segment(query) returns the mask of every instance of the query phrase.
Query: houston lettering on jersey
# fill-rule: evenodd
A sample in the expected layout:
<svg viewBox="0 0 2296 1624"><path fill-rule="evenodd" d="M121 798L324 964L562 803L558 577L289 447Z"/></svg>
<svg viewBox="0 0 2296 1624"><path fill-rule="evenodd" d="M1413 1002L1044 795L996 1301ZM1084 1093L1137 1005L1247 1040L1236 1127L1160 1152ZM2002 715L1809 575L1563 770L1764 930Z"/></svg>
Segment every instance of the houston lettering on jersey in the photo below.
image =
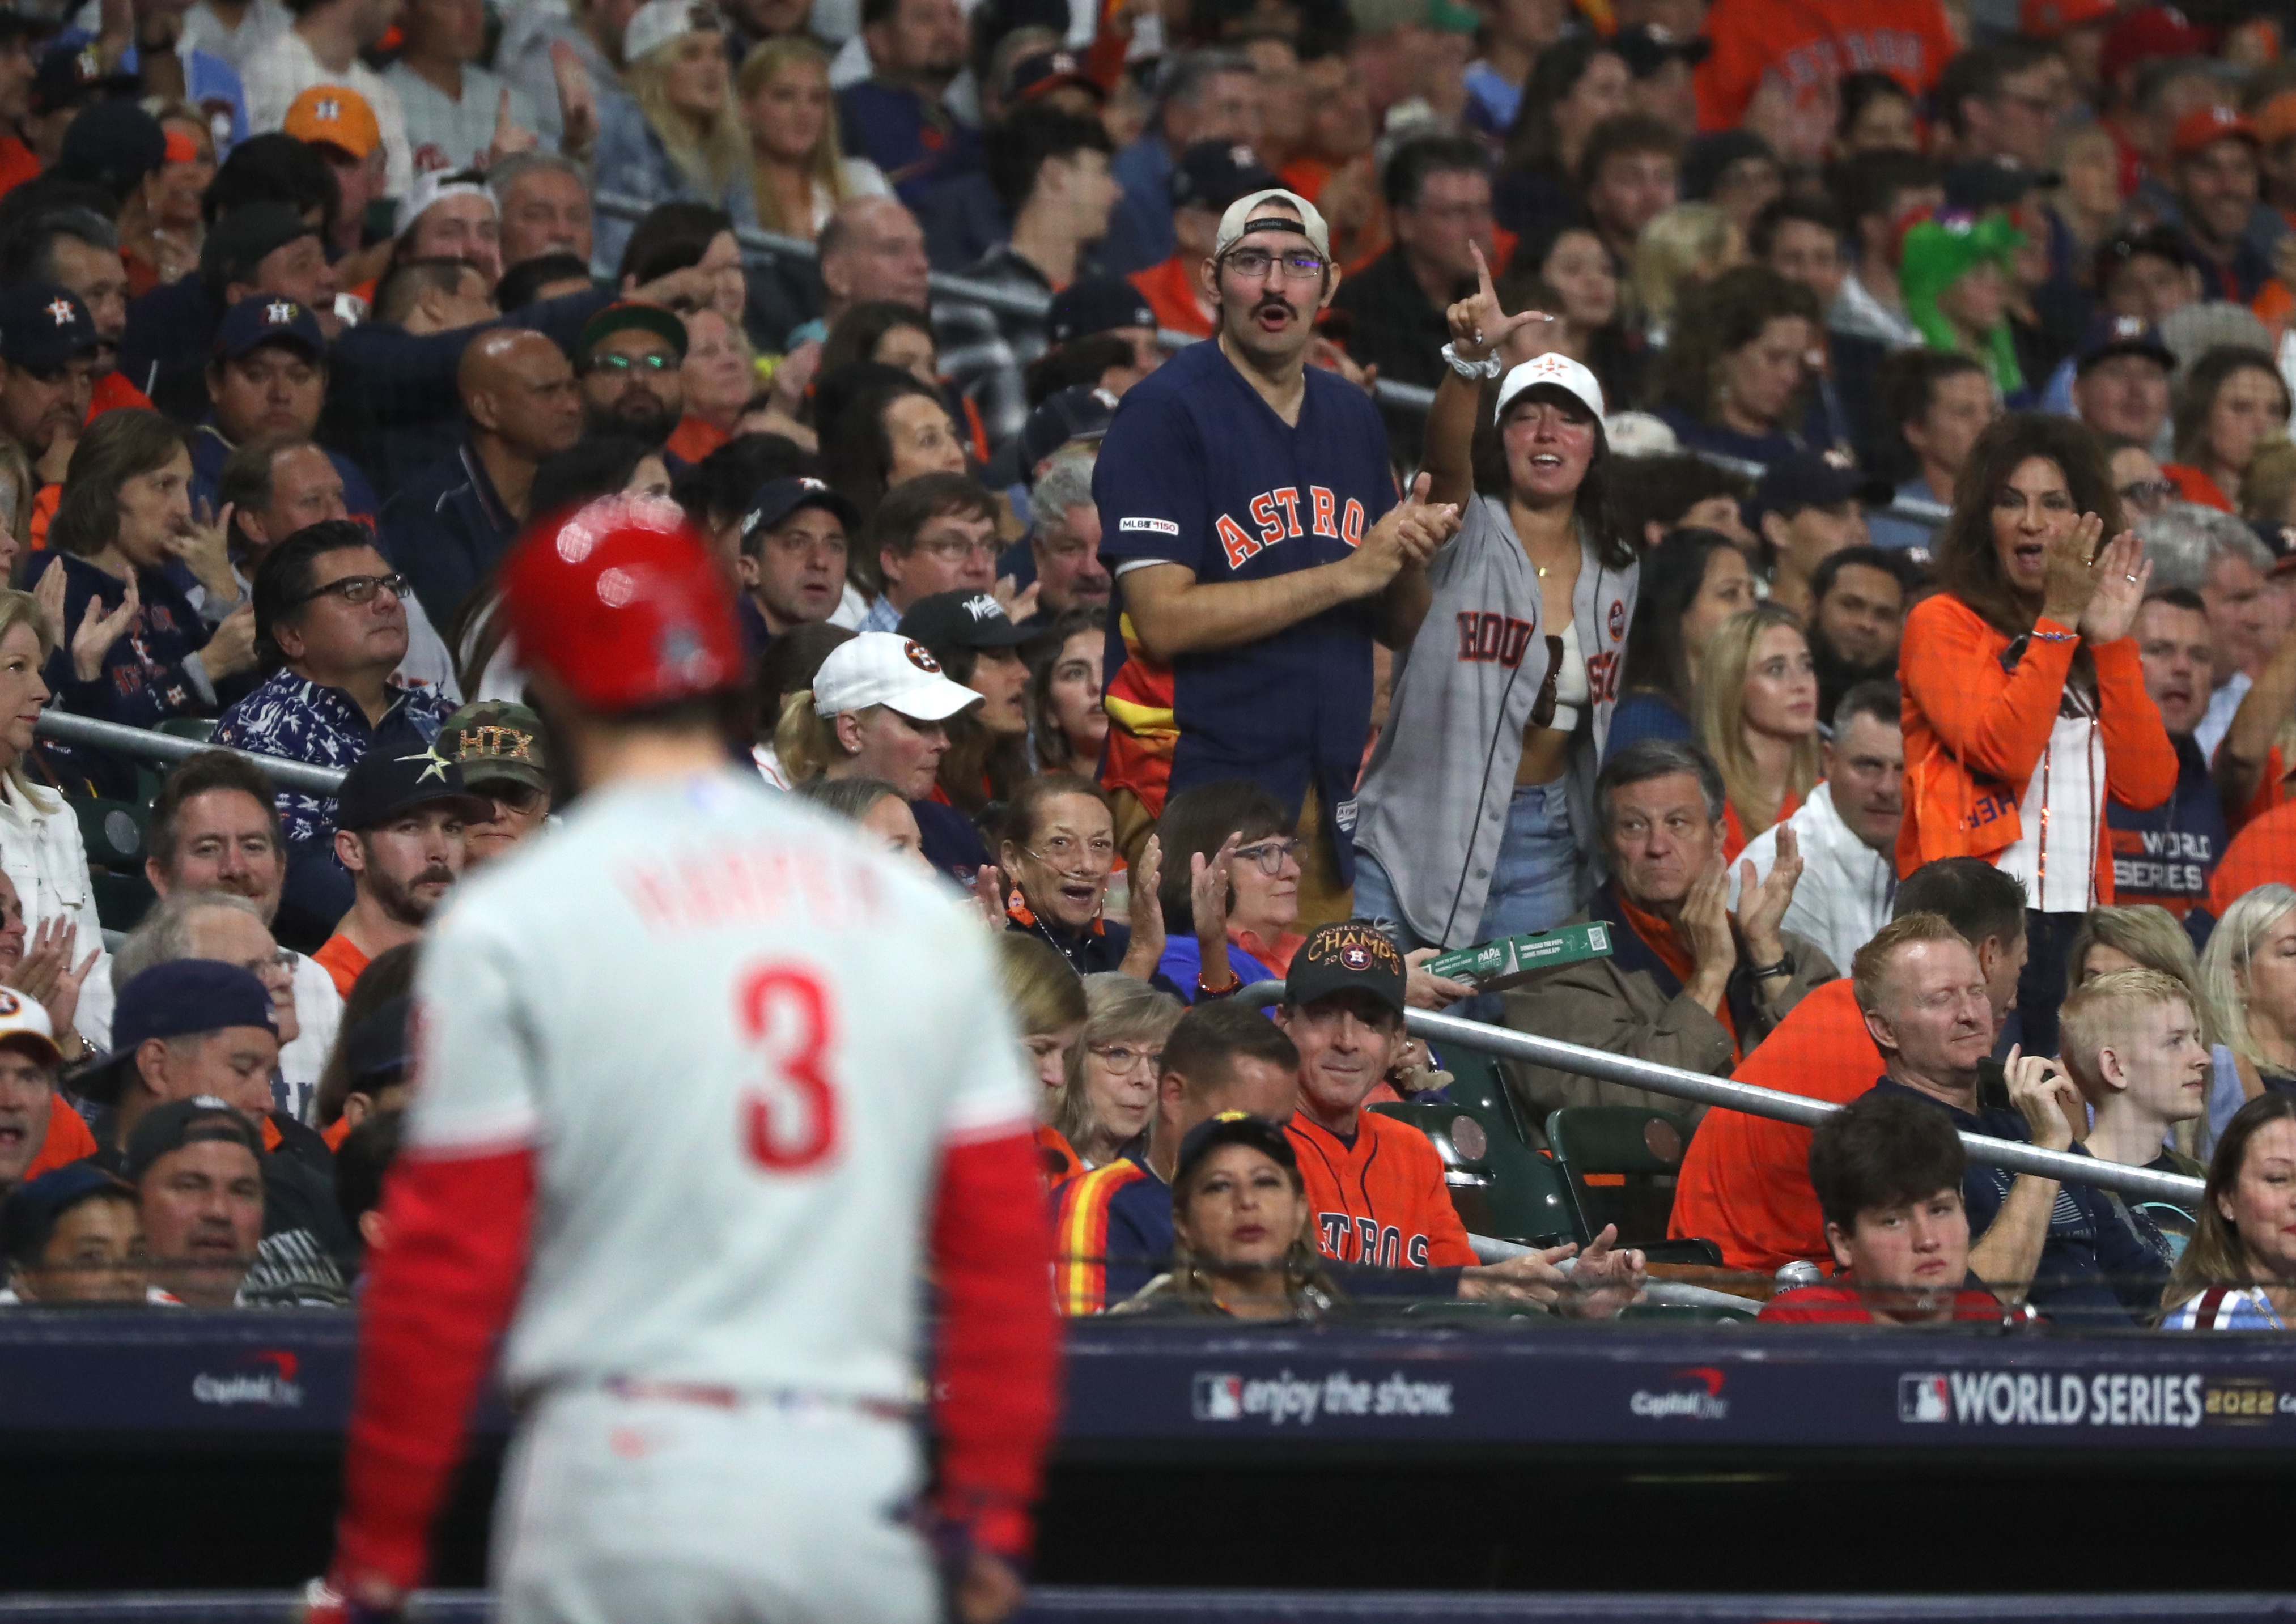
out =
<svg viewBox="0 0 2296 1624"><path fill-rule="evenodd" d="M1342 505L1332 490L1321 486L1299 487L1285 486L1259 494L1246 505L1250 530L1229 513L1219 514L1215 528L1229 566L1235 570L1267 547L1308 534L1341 540L1350 546L1359 546L1365 529L1365 512L1360 500L1349 496Z"/></svg>

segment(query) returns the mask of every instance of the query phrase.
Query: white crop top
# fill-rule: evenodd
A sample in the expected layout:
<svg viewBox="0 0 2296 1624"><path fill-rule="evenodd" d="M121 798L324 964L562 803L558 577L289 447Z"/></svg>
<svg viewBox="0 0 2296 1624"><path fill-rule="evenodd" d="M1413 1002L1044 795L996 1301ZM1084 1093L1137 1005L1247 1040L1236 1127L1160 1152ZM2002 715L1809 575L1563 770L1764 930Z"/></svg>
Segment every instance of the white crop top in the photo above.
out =
<svg viewBox="0 0 2296 1624"><path fill-rule="evenodd" d="M1549 725L1555 732L1574 733L1590 693L1587 668L1573 617L1566 620L1562 637L1562 652L1556 676L1554 711Z"/></svg>

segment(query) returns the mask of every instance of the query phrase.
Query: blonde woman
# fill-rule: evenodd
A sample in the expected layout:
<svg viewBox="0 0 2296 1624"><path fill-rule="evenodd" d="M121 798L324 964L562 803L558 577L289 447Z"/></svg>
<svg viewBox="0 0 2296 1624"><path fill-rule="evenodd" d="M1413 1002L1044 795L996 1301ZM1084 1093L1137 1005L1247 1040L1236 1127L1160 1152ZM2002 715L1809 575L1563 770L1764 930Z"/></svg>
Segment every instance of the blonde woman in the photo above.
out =
<svg viewBox="0 0 2296 1624"><path fill-rule="evenodd" d="M1677 204L1655 217L1644 229L1636 246L1630 282L1634 300L1644 322L1647 342L1653 349L1665 347L1685 290L1693 284L1703 283L1745 260L1744 239L1733 217L1717 204L1695 201Z"/></svg>
<svg viewBox="0 0 2296 1624"><path fill-rule="evenodd" d="M813 242L839 205L857 197L890 195L890 188L874 164L842 155L828 71L829 55L808 37L786 35L761 42L744 59L736 80L736 97L750 144L750 185L756 218L767 231Z"/></svg>
<svg viewBox="0 0 2296 1624"><path fill-rule="evenodd" d="M2210 1095L2209 1124L2218 1135L2243 1102L2266 1093L2296 1095L2296 889L2274 882L2252 888L2226 908L2201 959L2201 976L2208 1022L2231 1055L2233 1078L2228 1084L2220 1065Z"/></svg>
<svg viewBox="0 0 2296 1624"><path fill-rule="evenodd" d="M1091 1014L1084 983L1062 956L1046 943L1022 933L1004 931L994 938L999 982L1030 1070L1044 1087L1036 1137L1047 1189L1054 1189L1084 1169L1073 1147L1054 1122L1068 1094L1069 1061Z"/></svg>
<svg viewBox="0 0 2296 1624"><path fill-rule="evenodd" d="M701 201L726 209L737 224L755 224L749 182L750 145L734 102L724 21L708 0L650 0L631 19L624 35L627 95L603 99L595 172L616 190L649 206L674 201ZM602 215L596 222L594 262L618 265L631 226Z"/></svg>
<svg viewBox="0 0 2296 1624"><path fill-rule="evenodd" d="M1145 1129L1153 1112L1162 1046L1185 1009L1178 999L1123 973L1097 973L1083 979L1089 1014L1066 1060L1066 1086L1052 1120L1087 1170L1107 1164Z"/></svg>
<svg viewBox="0 0 2296 1624"><path fill-rule="evenodd" d="M25 964L11 980L31 989L24 973L34 961L61 961L62 972L79 983L71 1031L56 1034L70 1059L108 1048L113 996L86 853L77 817L61 794L34 783L27 769L34 743L35 720L52 695L41 672L53 650L44 612L30 593L0 589L0 868L20 900L28 944ZM45 1004L56 1002L46 993L34 990Z"/></svg>
<svg viewBox="0 0 2296 1624"><path fill-rule="evenodd" d="M1734 864L1747 842L1793 812L1819 777L1816 682L1811 655L1799 617L1777 603L1763 603L1734 617L1715 632L1706 649L1697 704L1697 739L1716 762L1726 788L1724 858Z"/></svg>
<svg viewBox="0 0 2296 1624"><path fill-rule="evenodd" d="M38 483L25 452L14 440L0 435L0 585L13 581L29 529Z"/></svg>

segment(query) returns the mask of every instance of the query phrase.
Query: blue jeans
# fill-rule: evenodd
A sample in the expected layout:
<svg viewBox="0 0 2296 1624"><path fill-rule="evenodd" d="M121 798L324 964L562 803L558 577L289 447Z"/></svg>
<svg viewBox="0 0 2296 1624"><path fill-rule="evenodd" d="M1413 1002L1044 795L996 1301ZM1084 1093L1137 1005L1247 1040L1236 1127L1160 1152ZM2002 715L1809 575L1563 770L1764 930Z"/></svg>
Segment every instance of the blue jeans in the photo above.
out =
<svg viewBox="0 0 2296 1624"><path fill-rule="evenodd" d="M1492 879L1473 939L1478 944L1502 937L1547 931L1570 917L1578 906L1581 864L1569 817L1567 778L1547 783L1516 787L1512 793ZM1401 919L1392 881L1374 857L1358 847L1356 856L1355 918L1377 924L1406 950L1434 945L1417 937Z"/></svg>

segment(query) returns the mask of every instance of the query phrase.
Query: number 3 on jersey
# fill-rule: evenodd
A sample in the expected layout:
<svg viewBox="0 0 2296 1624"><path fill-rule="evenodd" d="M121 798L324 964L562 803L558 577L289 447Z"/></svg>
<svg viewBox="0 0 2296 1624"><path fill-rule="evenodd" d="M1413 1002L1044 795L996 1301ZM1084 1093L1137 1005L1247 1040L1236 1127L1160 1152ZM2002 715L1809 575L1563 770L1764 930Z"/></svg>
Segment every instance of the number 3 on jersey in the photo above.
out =
<svg viewBox="0 0 2296 1624"><path fill-rule="evenodd" d="M835 1152L840 1130L839 1103L827 1068L835 1034L828 994L810 968L775 964L749 971L735 989L736 1017L745 1039L758 1049L767 1065L763 1080L744 1091L742 1104L745 1152L759 1167L777 1174L812 1170Z"/></svg>

